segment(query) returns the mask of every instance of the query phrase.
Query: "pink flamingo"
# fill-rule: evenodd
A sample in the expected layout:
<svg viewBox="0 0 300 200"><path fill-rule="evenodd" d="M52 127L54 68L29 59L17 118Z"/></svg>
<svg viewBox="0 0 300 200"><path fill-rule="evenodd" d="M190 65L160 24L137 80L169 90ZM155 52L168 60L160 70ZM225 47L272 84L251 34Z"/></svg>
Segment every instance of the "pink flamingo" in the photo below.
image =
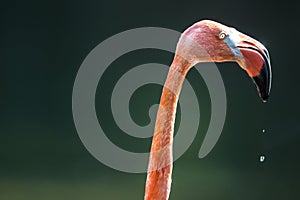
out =
<svg viewBox="0 0 300 200"><path fill-rule="evenodd" d="M171 187L172 161L173 163L172 152L172 146L174 126L177 103L181 88L186 75L191 68L196 64L200 62L223 62L230 61L237 62L242 69L244 69L253 80L257 87L258 92L263 101L266 101L269 96L271 85L271 70L269 54L266 48L258 41L240 32L235 29L210 20L203 20L194 24L183 32L177 45L174 59L170 67L162 93L156 121L150 156L148 165L148 169L144 200L168 200Z"/></svg>

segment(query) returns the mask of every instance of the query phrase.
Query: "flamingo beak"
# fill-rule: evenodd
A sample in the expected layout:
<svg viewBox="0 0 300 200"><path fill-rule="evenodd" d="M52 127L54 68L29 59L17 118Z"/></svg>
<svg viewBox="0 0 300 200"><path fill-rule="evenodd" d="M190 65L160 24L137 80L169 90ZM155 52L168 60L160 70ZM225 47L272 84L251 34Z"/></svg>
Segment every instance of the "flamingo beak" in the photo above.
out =
<svg viewBox="0 0 300 200"><path fill-rule="evenodd" d="M240 38L241 38L240 42L235 46L239 49L240 55L238 61L239 65L244 69L245 69L248 74L252 79L256 86L259 95L264 102L266 102L270 94L272 74L271 73L271 67L269 54L266 48L259 42L255 40L248 36L241 34Z"/></svg>

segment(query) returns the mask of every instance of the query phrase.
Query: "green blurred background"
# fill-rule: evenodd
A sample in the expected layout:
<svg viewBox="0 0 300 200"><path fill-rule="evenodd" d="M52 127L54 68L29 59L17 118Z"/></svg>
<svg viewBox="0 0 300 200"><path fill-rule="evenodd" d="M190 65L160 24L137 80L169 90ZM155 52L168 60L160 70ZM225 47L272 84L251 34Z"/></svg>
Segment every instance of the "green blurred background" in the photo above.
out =
<svg viewBox="0 0 300 200"><path fill-rule="evenodd" d="M227 116L223 132L217 144L211 153L203 159L199 159L197 155L209 123L210 113L210 101L205 84L196 70L192 70L188 76L200 99L201 121L197 136L192 145L182 157L175 162L171 199L228 199L232 200L299 199L300 160L298 155L300 138L300 120L298 103L300 99L297 55L299 46L298 9L299 3L295 1L231 1L151 1L79 1L73 0L51 1L1 1L0 14L0 96L1 116L0 137L0 200L50 200L139 199L143 199L144 185L146 174L131 174L117 171L102 164L89 154L79 139L73 122L71 105L72 89L76 74L83 60L93 48L110 36L132 28L152 26L170 28L181 32L194 22L207 18L219 21L257 38L269 48L273 70L273 85L269 102L265 104L261 102L251 81L235 63L218 64L226 88L228 104ZM106 90L97 89L96 104L98 115L107 130L112 130L107 135L113 142L125 149L137 152L146 152L150 147L151 139L137 139L128 136L117 128L111 117L109 99L113 85L121 75L119 71L125 71L139 64L156 62L169 65L172 60L172 54L157 50L139 50L122 56L111 65L101 83L106 85ZM147 124L147 112L142 106L157 103L161 92L161 87L154 85L146 85L138 90L133 97L130 106L133 119L139 124ZM259 155L266 155L265 162L259 163Z"/></svg>

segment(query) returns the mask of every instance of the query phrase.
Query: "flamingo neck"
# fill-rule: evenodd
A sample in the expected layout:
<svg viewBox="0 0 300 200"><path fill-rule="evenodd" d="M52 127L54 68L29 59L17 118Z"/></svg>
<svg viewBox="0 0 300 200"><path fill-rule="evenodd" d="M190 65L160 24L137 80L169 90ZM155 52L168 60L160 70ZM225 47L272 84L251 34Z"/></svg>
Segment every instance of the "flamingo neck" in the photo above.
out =
<svg viewBox="0 0 300 200"><path fill-rule="evenodd" d="M177 104L182 85L186 75L191 65L180 57L176 55L171 66L170 67L166 81L163 89L159 107L157 114L156 122L152 142L151 150L148 167L148 171L146 185L145 200L167 200L169 197L171 185L171 179L173 159L172 147L175 119Z"/></svg>

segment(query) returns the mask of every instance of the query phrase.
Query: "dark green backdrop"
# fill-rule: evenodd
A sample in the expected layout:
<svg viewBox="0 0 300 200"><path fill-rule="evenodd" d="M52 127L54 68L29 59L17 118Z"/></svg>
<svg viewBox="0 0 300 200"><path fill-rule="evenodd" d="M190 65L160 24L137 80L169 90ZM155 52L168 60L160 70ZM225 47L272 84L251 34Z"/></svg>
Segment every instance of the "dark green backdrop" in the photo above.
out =
<svg viewBox="0 0 300 200"><path fill-rule="evenodd" d="M300 160L298 155L300 138L299 115L299 76L300 70L297 60L300 34L297 10L300 4L292 1L274 1L270 3L263 1L186 1L138 1L134 2L120 1L78 1L74 0L52 1L1 1L0 12L0 104L1 108L0 145L0 200L48 200L139 199L143 199L145 174L128 174L111 169L105 166L91 156L80 141L73 122L71 105L72 89L76 73L85 57L94 47L107 38L122 31L134 28L150 26L170 28L181 32L191 24L201 19L210 18L235 27L239 30L257 38L266 45L270 52L273 71L273 85L269 102L264 105L260 100L251 81L235 63L217 64L224 80L228 101L228 110L224 130L218 143L208 156L200 160L197 155L209 122L210 112L209 98L204 83L199 74L193 69L188 76L199 95L202 120L200 129L194 142L187 152L175 163L171 199L226 199L230 200L299 199ZM122 65L128 69L138 64L153 62L168 64L172 61L172 55L158 50L141 50L125 55L112 64L107 73L107 77L120 75L116 69ZM143 102L147 105L158 102L161 90L157 85L148 85L137 91L131 103L133 117L140 123L147 123L143 117L148 112L142 112L135 102ZM122 132L114 131L107 137L123 148L138 152L146 152L150 146L150 139L143 140L126 137ZM108 105L104 105L111 91L110 78L104 78L104 84L108 85L107 90L97 90L96 104L98 116L109 115ZM113 122L105 120L106 129L116 130ZM266 155L266 161L260 164L259 159L260 154ZM262 135L262 129L266 129L266 133Z"/></svg>

